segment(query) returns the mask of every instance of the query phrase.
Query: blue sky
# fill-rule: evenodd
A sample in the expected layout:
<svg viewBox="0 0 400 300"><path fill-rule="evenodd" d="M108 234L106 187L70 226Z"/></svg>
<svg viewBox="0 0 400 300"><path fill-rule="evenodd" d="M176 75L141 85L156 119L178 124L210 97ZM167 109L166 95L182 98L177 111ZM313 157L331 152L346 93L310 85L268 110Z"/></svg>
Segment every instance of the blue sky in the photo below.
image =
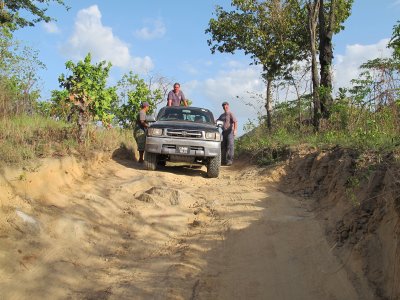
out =
<svg viewBox="0 0 400 300"><path fill-rule="evenodd" d="M48 98L51 90L58 89L57 77L65 71L65 61L81 59L90 51L95 61L104 60L111 61L113 65L110 84L114 84L125 73L132 71L145 79L150 75L160 75L181 83L181 88L187 97L193 101L193 105L210 108L216 116L222 112L221 103L225 101L231 102L231 110L238 116L240 132L247 121L256 119L257 113L262 112L262 102L254 100L250 93L266 94L264 84L260 78L260 72L257 67L249 66L252 60L240 53L234 55L217 53L212 55L207 44L208 37L204 32L217 4L229 10L231 1L225 0L168 0L127 1L117 0L65 1L72 8L68 11L53 4L49 9L49 14L57 19L56 23L40 24L33 28L23 28L16 33L17 38L40 51L40 58L48 68L41 73L44 100ZM335 65L334 69L335 87L346 86L350 79L357 77L359 65L369 59L390 56L390 51L385 47L391 35L393 27L400 18L400 0L355 0L351 16L345 23L345 30L334 37L335 53ZM274 96L276 101L282 100L282 91ZM245 103L254 103L252 107Z"/></svg>

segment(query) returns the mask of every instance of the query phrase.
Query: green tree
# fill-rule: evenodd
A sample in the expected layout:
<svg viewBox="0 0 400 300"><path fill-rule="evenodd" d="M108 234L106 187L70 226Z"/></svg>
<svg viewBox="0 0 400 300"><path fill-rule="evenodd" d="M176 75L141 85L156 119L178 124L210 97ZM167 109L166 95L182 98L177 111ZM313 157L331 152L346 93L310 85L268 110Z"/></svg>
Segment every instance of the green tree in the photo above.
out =
<svg viewBox="0 0 400 300"><path fill-rule="evenodd" d="M1 99L2 113L6 115L22 113L32 113L40 94L38 83L40 79L37 72L41 69L45 69L44 63L39 60L37 51L27 46L23 46L21 42L14 39L12 32L7 27L0 27L0 80L2 84L2 92L8 96Z"/></svg>
<svg viewBox="0 0 400 300"><path fill-rule="evenodd" d="M66 68L70 70L72 74L68 76L61 74L59 78L60 87L64 88L68 93L68 98L72 105L72 109L78 113L77 123L79 130L79 141L83 142L86 136L87 126L90 119L101 121L105 126L109 125L113 117L111 111L113 104L117 100L116 87L106 87L106 81L109 75L111 64L103 61L93 65L91 61L91 55L89 52L83 60L75 64L71 61L66 62Z"/></svg>
<svg viewBox="0 0 400 300"><path fill-rule="evenodd" d="M33 113L34 108L36 104L40 97L40 90L39 86L40 78L38 75L39 70L46 69L45 65L39 58L39 52L27 46L24 46L21 51L16 57L17 61L13 68L13 76L18 83L19 92L20 96L19 95L18 103L21 108L22 112Z"/></svg>
<svg viewBox="0 0 400 300"><path fill-rule="evenodd" d="M122 78L117 85L119 97L119 106L114 109L117 121L123 128L133 128L137 119L137 115L141 107L141 103L147 101L150 105L149 113L152 113L155 107L155 104L159 103L162 98L162 93L160 89L151 90L146 82L137 75L130 71L128 74L124 74Z"/></svg>
<svg viewBox="0 0 400 300"><path fill-rule="evenodd" d="M15 62L15 58L13 53L17 52L18 47L18 43L13 39L13 36L9 29L5 27L0 27L0 76L4 76L8 75L12 68L11 67Z"/></svg>
<svg viewBox="0 0 400 300"><path fill-rule="evenodd" d="M359 137L365 140L366 143L381 138L393 138L392 143L397 140L399 129L400 131L400 61L395 52L391 58L378 58L367 61L360 66L361 72L358 78L351 80L352 87L348 89L341 89L342 99L348 98L349 101L340 107L341 115L346 115L348 125L347 127L351 133L354 133ZM336 101L332 107L333 111L341 105Z"/></svg>
<svg viewBox="0 0 400 300"><path fill-rule="evenodd" d="M65 121L66 122L70 122L74 115L73 103L70 101L69 96L69 92L66 90L55 90L51 91L51 97L50 101L51 105L50 109L48 111L49 115L59 120Z"/></svg>
<svg viewBox="0 0 400 300"><path fill-rule="evenodd" d="M13 88L14 84L10 78L11 67L15 60L13 53L17 47L17 46L12 37L12 33L6 28L0 27L0 116L8 115L12 112L13 108L13 104L15 97L14 89Z"/></svg>
<svg viewBox="0 0 400 300"><path fill-rule="evenodd" d="M69 9L65 4L63 0L37 0L33 1L29 0L0 0L0 26L6 26L12 29L15 29L28 26L33 26L37 23L42 21L47 22L54 20L54 19L46 14L49 6L52 1L60 5L64 6ZM33 17L30 18L26 15L30 15Z"/></svg>
<svg viewBox="0 0 400 300"><path fill-rule="evenodd" d="M360 76L360 78L370 78L370 85L369 83L371 93L370 97L373 102L373 110L379 110L385 106L394 106L397 100L400 104L400 61L394 58L379 58L370 60L360 66L363 71Z"/></svg>
<svg viewBox="0 0 400 300"><path fill-rule="evenodd" d="M273 80L286 75L290 72L290 68L295 61L304 59L308 49L304 47L304 41L307 37L307 31L303 21L305 17L305 11L300 5L298 1L292 0L270 0L266 1L248 0L233 0L232 5L235 9L229 12L225 11L219 6L216 7L216 19L212 18L209 22L209 26L205 31L211 34L211 39L208 40L208 44L211 48L212 54L216 51L229 53L233 53L238 50L243 50L246 55L250 55L254 64L261 64L263 68L263 73L262 75L266 82L266 100L265 107L267 111L267 125L270 130L272 126L271 116L272 108L272 104L271 89Z"/></svg>
<svg viewBox="0 0 400 300"><path fill-rule="evenodd" d="M393 57L396 59L400 60L400 21L398 21L398 23L393 27L393 31L391 39L388 45L388 47L392 48L394 50Z"/></svg>

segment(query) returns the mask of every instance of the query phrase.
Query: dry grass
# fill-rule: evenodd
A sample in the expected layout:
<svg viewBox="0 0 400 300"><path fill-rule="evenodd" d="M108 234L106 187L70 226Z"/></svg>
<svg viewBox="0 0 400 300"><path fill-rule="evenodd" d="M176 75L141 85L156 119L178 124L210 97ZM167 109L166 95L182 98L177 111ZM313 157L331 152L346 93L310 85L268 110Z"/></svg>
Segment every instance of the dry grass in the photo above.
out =
<svg viewBox="0 0 400 300"><path fill-rule="evenodd" d="M102 151L111 152L123 145L125 149L137 149L131 132L117 128L111 129L106 129L90 125L85 143L81 144L77 143L77 132L74 124L69 124L38 116L30 116L22 115L13 117L0 118L0 165L21 165L27 162L38 158L47 157L53 157L71 155L85 157L94 151Z"/></svg>

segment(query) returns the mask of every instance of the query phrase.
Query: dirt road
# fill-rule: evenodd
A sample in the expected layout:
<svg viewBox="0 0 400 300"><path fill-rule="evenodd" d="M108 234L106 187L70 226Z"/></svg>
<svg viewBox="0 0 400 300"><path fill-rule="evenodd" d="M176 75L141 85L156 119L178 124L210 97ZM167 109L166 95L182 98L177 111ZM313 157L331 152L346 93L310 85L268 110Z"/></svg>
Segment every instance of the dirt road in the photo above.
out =
<svg viewBox="0 0 400 300"><path fill-rule="evenodd" d="M89 172L79 168L78 164L58 165L52 171L3 174L1 203L3 220L0 224L0 299L308 299L359 299L359 294L342 267L331 252L319 222L300 200L291 198L277 190L267 174L255 167L239 165L223 168L218 179L205 178L205 168L191 168L179 166L170 166L151 173L135 162L110 160L92 165Z"/></svg>

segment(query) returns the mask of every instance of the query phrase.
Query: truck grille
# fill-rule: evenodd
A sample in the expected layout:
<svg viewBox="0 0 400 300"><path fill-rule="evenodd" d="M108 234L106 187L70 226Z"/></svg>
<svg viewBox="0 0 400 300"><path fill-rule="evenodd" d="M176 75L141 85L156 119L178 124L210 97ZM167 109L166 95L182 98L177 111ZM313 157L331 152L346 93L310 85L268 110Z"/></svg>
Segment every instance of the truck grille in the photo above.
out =
<svg viewBox="0 0 400 300"><path fill-rule="evenodd" d="M192 130L174 129L167 129L167 135L173 137L192 138L202 138L202 132L197 130Z"/></svg>
<svg viewBox="0 0 400 300"><path fill-rule="evenodd" d="M203 151L204 153L204 147L202 146L189 146L189 149L192 151ZM176 150L174 149L176 149L176 145L164 144L163 143L163 148L170 149Z"/></svg>

